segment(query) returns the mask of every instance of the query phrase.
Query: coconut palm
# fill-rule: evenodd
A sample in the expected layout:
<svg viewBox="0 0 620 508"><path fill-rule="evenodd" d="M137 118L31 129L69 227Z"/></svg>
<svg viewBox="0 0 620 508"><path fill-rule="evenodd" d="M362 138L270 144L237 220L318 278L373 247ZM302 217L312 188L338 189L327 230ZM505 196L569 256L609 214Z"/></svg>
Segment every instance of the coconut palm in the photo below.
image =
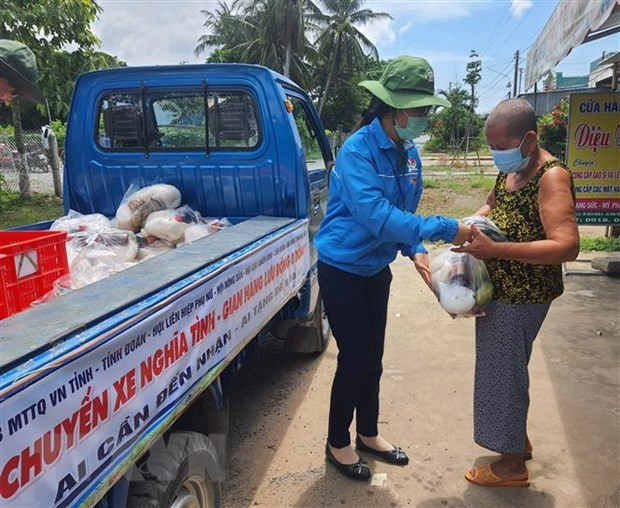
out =
<svg viewBox="0 0 620 508"><path fill-rule="evenodd" d="M372 42L362 33L358 27L367 23L384 19L393 19L389 14L382 12L375 12L369 9L362 9L366 0L322 0L325 11L316 17L316 23L321 28L316 43L319 52L329 67L319 103L319 115L322 111L333 83L340 74L349 74L364 69L368 56L378 59L378 51Z"/></svg>
<svg viewBox="0 0 620 508"><path fill-rule="evenodd" d="M217 8L214 12L202 11L207 18L204 24L209 33L201 37L195 51L198 56L210 47L224 47L234 51L239 57L240 61L261 64L283 73L287 77L292 76L302 79L310 73L307 67L306 59L313 50L312 45L306 35L312 28L312 20L321 13L313 0L260 0L256 1L238 0L229 5L220 0Z"/></svg>

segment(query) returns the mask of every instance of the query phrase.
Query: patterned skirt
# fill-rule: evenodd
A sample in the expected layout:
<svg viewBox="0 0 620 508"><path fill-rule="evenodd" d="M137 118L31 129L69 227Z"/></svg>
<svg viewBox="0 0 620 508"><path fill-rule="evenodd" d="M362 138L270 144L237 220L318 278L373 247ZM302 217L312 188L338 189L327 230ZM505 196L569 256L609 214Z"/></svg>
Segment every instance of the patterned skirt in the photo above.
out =
<svg viewBox="0 0 620 508"><path fill-rule="evenodd" d="M529 405L529 382L528 365L532 350L533 343L543 323L551 303L535 304L507 304L494 301L488 306L485 317L476 318L476 358L474 396L474 440L481 446L499 453L519 453L524 452L527 416Z"/></svg>

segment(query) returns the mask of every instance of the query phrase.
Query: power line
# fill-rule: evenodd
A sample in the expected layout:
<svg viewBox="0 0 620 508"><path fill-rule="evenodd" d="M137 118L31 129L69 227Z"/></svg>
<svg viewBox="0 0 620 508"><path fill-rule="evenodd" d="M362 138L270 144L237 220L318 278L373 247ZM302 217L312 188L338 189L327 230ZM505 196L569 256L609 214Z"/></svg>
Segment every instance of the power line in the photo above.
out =
<svg viewBox="0 0 620 508"><path fill-rule="evenodd" d="M496 24L494 29L480 51L481 54L485 52L490 46L492 40L498 32L500 26L508 20L510 10L510 6L508 5L505 10L499 22Z"/></svg>
<svg viewBox="0 0 620 508"><path fill-rule="evenodd" d="M491 56L494 56L498 54L501 50L505 44L505 43L509 41L514 34L520 27L528 17L534 10L534 5L521 19L519 22L506 38L504 40L502 44L497 44L498 50Z"/></svg>

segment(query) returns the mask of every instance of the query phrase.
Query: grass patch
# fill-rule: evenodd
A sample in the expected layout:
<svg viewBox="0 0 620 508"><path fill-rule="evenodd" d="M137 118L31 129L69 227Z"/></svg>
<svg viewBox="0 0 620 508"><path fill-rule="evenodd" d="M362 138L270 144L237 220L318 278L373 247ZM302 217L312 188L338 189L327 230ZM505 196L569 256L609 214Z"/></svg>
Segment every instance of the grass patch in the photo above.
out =
<svg viewBox="0 0 620 508"><path fill-rule="evenodd" d="M580 238L580 251L584 252L599 251L609 252L610 251L620 251L620 237L588 237L584 236Z"/></svg>
<svg viewBox="0 0 620 508"><path fill-rule="evenodd" d="M25 225L46 220L53 220L63 215L63 211L62 198L51 195L43 194L33 194L30 199L24 200L20 198L19 193L13 192L3 192L2 206L0 210L0 229L5 229L17 226Z"/></svg>
<svg viewBox="0 0 620 508"><path fill-rule="evenodd" d="M424 189L444 189L457 190L480 189L484 190L488 192L493 186L496 178L480 175L469 177L439 178L428 178L424 179Z"/></svg>

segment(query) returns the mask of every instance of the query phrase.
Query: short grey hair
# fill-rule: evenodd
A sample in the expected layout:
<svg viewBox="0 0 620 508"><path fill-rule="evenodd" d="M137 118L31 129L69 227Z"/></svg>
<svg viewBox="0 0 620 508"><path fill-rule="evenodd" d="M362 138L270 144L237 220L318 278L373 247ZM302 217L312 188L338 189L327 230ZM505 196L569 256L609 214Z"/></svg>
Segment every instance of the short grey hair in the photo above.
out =
<svg viewBox="0 0 620 508"><path fill-rule="evenodd" d="M516 98L501 101L490 114L485 123L485 129L498 124L503 124L506 128L506 134L511 137L522 139L528 131L532 131L537 132L537 125L535 111L526 99Z"/></svg>

